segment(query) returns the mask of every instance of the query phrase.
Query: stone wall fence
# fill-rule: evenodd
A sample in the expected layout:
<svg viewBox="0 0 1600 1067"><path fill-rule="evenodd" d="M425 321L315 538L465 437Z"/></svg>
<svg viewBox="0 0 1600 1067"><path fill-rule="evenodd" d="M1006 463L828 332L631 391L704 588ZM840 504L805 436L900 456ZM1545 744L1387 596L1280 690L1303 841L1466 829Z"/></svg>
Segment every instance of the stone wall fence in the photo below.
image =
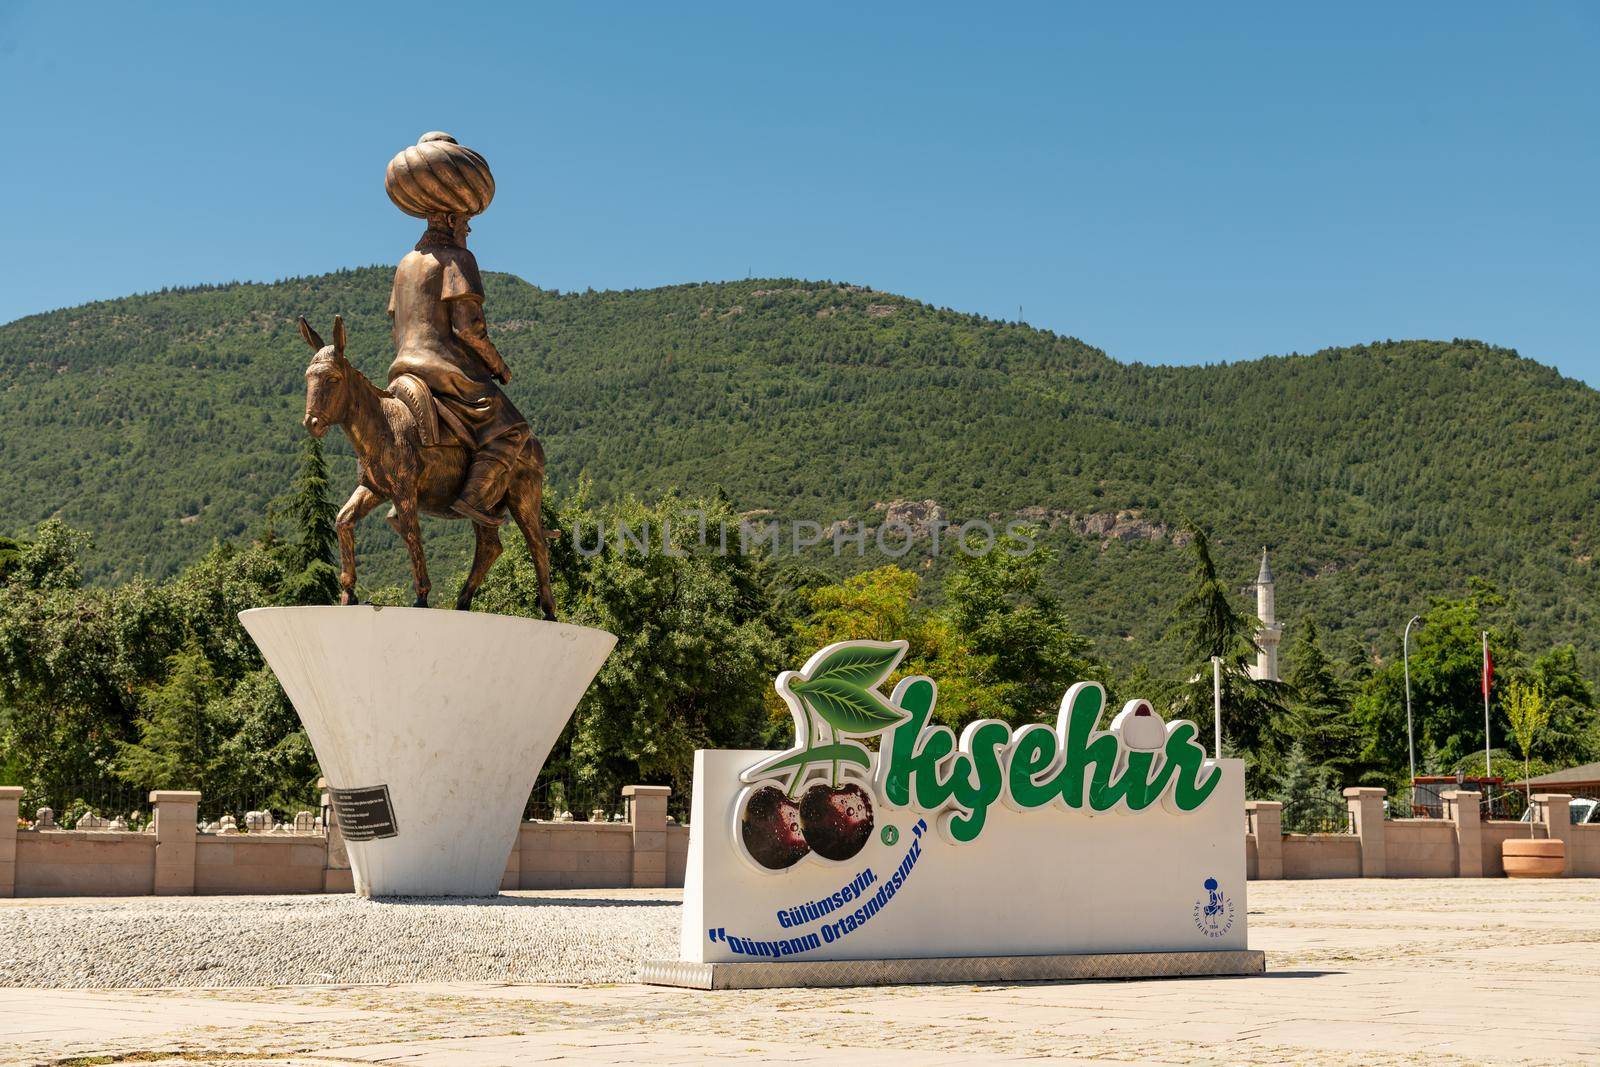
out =
<svg viewBox="0 0 1600 1067"><path fill-rule="evenodd" d="M1533 836L1564 840L1567 876L1600 877L1600 826L1570 824L1570 796L1563 794L1533 794L1533 823L1481 819L1479 793L1465 790L1442 792L1443 818L1389 818L1385 806L1385 789L1355 786L1342 791L1350 814L1350 833L1284 834L1281 829L1281 802L1247 801L1247 874L1252 879L1487 877L1504 875L1500 847L1507 838Z"/></svg>
<svg viewBox="0 0 1600 1067"><path fill-rule="evenodd" d="M149 795L155 816L144 832L107 828L61 830L43 810L24 828L19 827L20 786L0 786L0 897L315 893L352 891L351 872L337 824L325 791L320 814L305 813L291 825L267 826L259 820L244 833L228 819L202 827L198 822L200 792L157 789ZM1393 877L1479 877L1503 875L1500 844L1509 837L1529 835L1530 823L1480 819L1480 795L1466 790L1443 793L1443 818L1388 818L1382 788L1356 787L1343 791L1350 815L1350 833L1283 834L1280 802L1246 802L1246 860L1250 879ZM626 811L623 821L575 821L569 816L522 823L504 874L502 889L659 888L683 886L689 830L667 816L668 786L631 785L622 790ZM1565 841L1567 876L1600 877L1600 826L1571 826L1568 794L1534 794L1532 833Z"/></svg>
<svg viewBox="0 0 1600 1067"><path fill-rule="evenodd" d="M22 787L0 785L0 896L107 896L312 893L353 891L349 862L325 787L320 813L303 813L291 823L271 825L270 816L247 818L245 828L226 816L217 823L199 824L200 792L159 789L148 794L154 816L144 831L130 831L108 820L83 820L75 830L59 829L49 809L40 809L27 824L19 821ZM689 829L667 816L668 786L633 785L622 789L627 815L623 822L577 822L567 814L555 821L524 821L520 826L502 883L502 889L670 887L683 885Z"/></svg>

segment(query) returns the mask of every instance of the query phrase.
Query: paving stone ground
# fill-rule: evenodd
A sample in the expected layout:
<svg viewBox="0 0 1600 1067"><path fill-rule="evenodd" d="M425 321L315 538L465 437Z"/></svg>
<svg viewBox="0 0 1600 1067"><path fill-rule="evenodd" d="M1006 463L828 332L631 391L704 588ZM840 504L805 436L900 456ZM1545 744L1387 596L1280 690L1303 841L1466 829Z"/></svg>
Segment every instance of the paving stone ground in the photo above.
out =
<svg viewBox="0 0 1600 1067"><path fill-rule="evenodd" d="M805 1064L897 1065L1049 1062L1369 1064L1600 1063L1600 880L1517 882L1490 879L1251 883L1249 901L1252 946L1268 950L1266 977L1063 984L701 993L624 984L565 986L481 982L165 990L0 989L0 1064L265 1064L318 1067L383 1064L416 1067L544 1063L685 1064L717 1059ZM95 902L0 901L0 922L17 907L39 920L77 918ZM661 894L640 893L639 905L662 912ZM593 895L627 900L625 890ZM233 902L246 916L250 900Z"/></svg>

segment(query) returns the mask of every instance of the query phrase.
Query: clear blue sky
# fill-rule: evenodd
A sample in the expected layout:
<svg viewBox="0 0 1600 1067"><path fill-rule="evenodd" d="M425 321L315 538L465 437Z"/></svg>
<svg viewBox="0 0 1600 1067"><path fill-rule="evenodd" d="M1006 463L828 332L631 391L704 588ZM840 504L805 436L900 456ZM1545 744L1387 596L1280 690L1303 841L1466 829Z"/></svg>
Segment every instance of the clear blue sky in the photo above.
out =
<svg viewBox="0 0 1600 1067"><path fill-rule="evenodd" d="M445 129L489 158L499 194L473 235L480 263L564 291L760 276L847 279L949 306L1076 334L1122 360L1206 362L1386 338L1471 336L1506 345L1600 385L1600 4L822 4L371 5L364 10L274 2L241 4L7 3L0 9L0 99L4 105L0 200L9 210L10 253L0 271L0 319L166 285L281 277L398 260L417 234L381 190L386 160L425 130Z"/></svg>

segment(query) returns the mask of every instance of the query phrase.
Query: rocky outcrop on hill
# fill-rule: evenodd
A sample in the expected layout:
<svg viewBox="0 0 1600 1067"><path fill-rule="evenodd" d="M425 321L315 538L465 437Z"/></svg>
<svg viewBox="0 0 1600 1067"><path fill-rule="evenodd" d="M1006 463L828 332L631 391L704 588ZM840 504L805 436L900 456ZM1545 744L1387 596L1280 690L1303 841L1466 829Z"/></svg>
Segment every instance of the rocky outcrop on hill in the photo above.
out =
<svg viewBox="0 0 1600 1067"><path fill-rule="evenodd" d="M1052 530L1065 527L1082 537L1108 542L1169 542L1177 546L1185 545L1192 539L1186 530L1144 517L1140 508L1082 514L1035 505L1022 508L1014 513L1014 518ZM932 498L921 500L898 499L874 502L871 511L882 514L882 524L909 531L912 540L931 537L937 524L948 526L955 522L950 511ZM997 512L985 517L997 526L1009 517Z"/></svg>
<svg viewBox="0 0 1600 1067"><path fill-rule="evenodd" d="M948 525L951 520L950 513L935 500L931 499L916 501L898 499L887 502L874 502L872 510L883 514L883 524L908 531L911 539L931 537L936 524L942 523Z"/></svg>
<svg viewBox="0 0 1600 1067"><path fill-rule="evenodd" d="M1111 541L1168 541L1179 546L1187 544L1191 538L1187 532L1164 523L1146 519L1140 509L1126 509L1081 515L1071 512L1034 505L1022 508L1017 513L1017 517L1053 530L1065 525L1081 536Z"/></svg>

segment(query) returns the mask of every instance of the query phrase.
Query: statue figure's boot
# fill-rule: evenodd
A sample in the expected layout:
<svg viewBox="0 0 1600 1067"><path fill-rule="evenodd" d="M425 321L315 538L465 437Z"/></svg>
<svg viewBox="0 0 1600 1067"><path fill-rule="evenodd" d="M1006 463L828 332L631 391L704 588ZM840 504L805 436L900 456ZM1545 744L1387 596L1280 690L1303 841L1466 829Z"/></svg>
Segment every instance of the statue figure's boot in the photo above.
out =
<svg viewBox="0 0 1600 1067"><path fill-rule="evenodd" d="M480 454L473 459L466 483L459 497L451 506L453 511L475 522L491 526L500 526L503 522L502 505L505 489L505 465L494 458Z"/></svg>

